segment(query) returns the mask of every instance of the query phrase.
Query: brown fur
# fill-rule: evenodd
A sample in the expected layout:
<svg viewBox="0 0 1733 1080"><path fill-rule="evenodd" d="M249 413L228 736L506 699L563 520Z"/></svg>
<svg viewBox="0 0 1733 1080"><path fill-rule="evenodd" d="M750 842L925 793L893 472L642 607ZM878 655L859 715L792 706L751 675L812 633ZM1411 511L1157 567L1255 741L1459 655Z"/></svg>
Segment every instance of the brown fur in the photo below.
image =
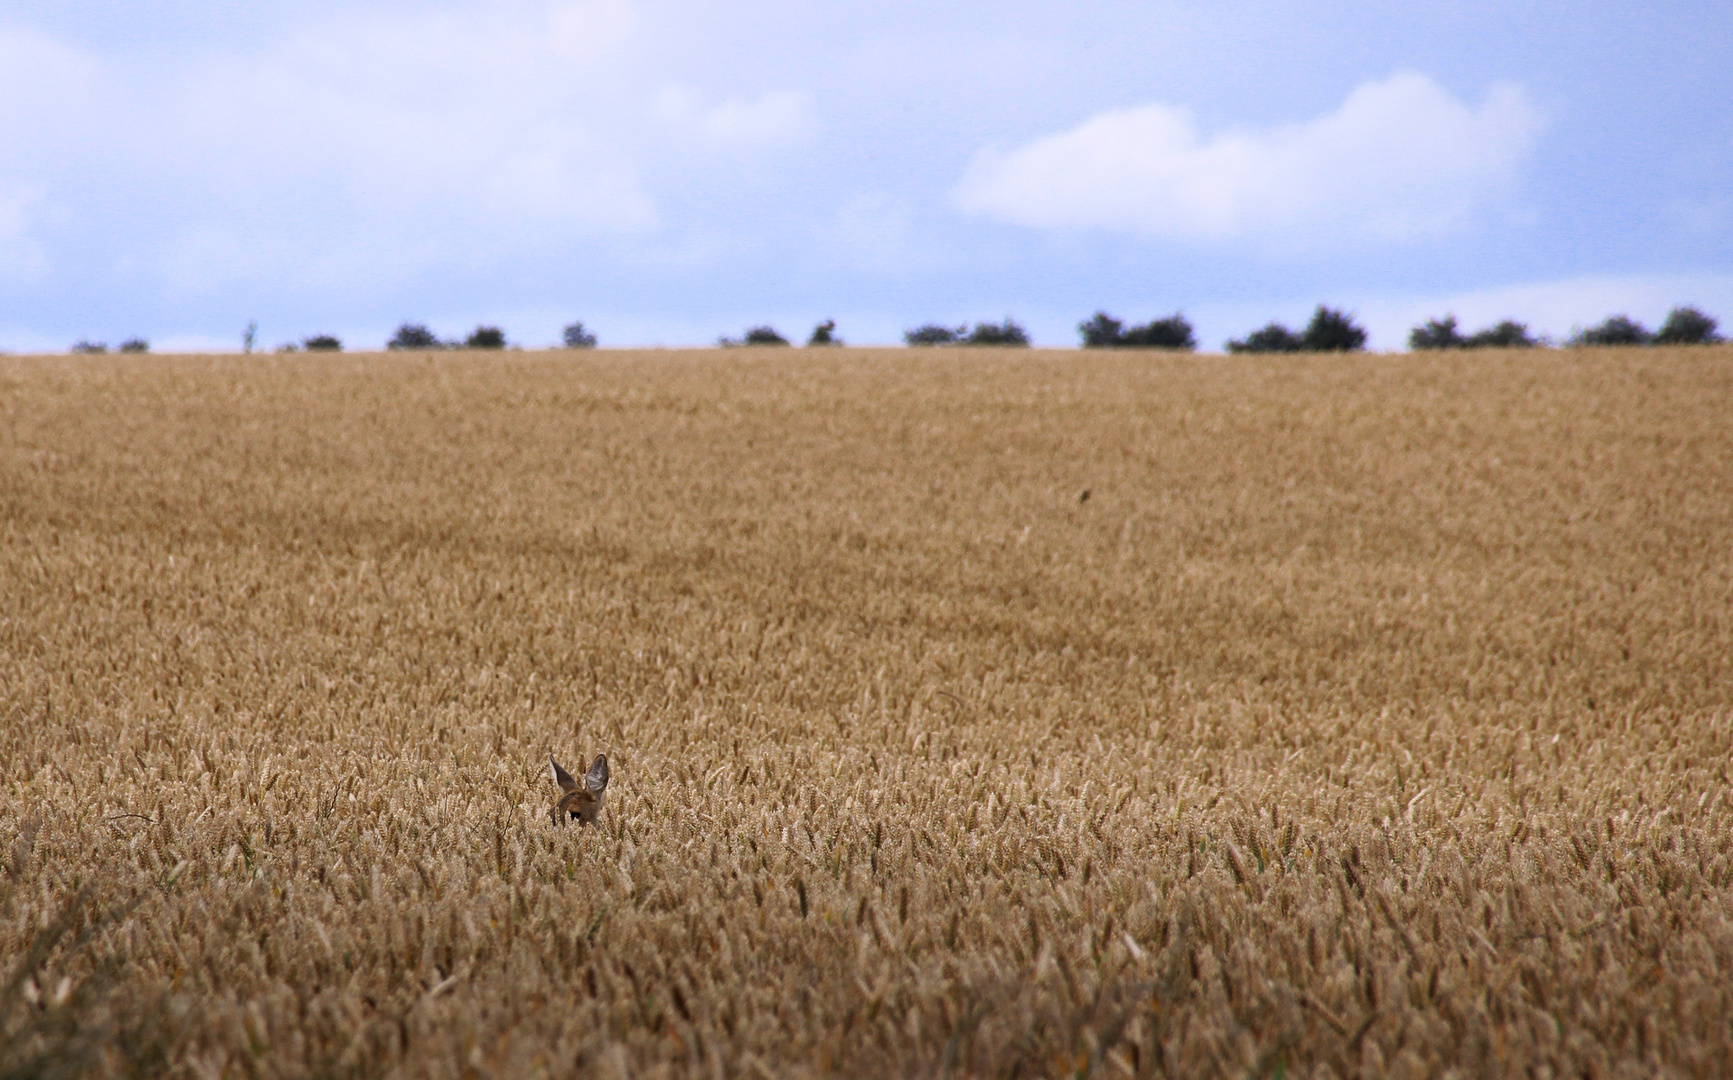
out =
<svg viewBox="0 0 1733 1080"><path fill-rule="evenodd" d="M550 764L553 778L561 789L562 795L550 812L550 817L555 825L562 825L568 814L582 825L596 825L603 805L605 790L609 781L609 769L606 754L597 755L582 783L575 779L550 756Z"/></svg>

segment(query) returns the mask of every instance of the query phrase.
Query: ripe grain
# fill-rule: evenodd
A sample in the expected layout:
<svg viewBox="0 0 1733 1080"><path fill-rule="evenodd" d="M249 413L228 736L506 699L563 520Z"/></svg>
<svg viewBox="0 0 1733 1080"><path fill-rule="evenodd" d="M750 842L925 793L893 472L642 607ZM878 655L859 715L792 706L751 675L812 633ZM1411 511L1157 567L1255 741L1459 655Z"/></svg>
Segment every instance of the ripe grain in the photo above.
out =
<svg viewBox="0 0 1733 1080"><path fill-rule="evenodd" d="M1266 359L953 350L0 359L0 958L0 1074L236 1076L1717 1076L1733 1058L1733 818L1726 770L1733 728L1733 349L1694 348ZM547 755L583 762L602 751L614 771L599 829L551 828Z"/></svg>

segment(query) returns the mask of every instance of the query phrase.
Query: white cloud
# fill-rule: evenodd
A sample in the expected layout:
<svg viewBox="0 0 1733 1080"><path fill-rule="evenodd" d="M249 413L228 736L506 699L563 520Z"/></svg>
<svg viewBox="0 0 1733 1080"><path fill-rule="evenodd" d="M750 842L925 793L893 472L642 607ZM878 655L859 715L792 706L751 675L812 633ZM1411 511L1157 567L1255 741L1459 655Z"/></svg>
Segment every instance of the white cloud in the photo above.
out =
<svg viewBox="0 0 1733 1080"><path fill-rule="evenodd" d="M29 244L30 222L44 216L42 191L59 199L153 208L121 219L108 233L117 266L156 275L174 296L204 293L248 280L326 289L360 281L388 287L433 267L510 261L600 242L636 241L663 228L662 197L710 179L709 163L804 141L816 130L810 95L790 89L731 95L682 86L668 89L661 26L645 26L632 0L528 1L421 12L359 10L306 23L254 52L192 53L170 75L153 65L89 53L32 31L0 30L0 34L0 270L18 271L41 261Z"/></svg>
<svg viewBox="0 0 1733 1080"><path fill-rule="evenodd" d="M568 60L579 60L593 63L601 60L625 44L636 25L635 13L626 0L593 0L593 2L565 3L554 5L549 16L549 40L557 54Z"/></svg>
<svg viewBox="0 0 1733 1080"><path fill-rule="evenodd" d="M144 199L182 210L164 217L140 255L176 297L207 292L241 281L269 281L291 287L344 288L358 281L388 286L434 266L502 261L600 238L636 236L659 227L658 207L641 177L646 160L637 136L650 92L629 80L634 20L625 0L592 0L586 3L507 5L459 13L351 15L311 24L258 53L192 57L174 81L116 66L117 90L102 101Z"/></svg>
<svg viewBox="0 0 1733 1080"><path fill-rule="evenodd" d="M657 96L654 108L658 116L679 135L689 138L695 137L710 146L732 150L748 150L797 141L810 134L813 126L811 105L806 95L791 91L770 91L753 100L731 98L711 106L701 105L698 94L683 86L665 87Z"/></svg>
<svg viewBox="0 0 1733 1080"><path fill-rule="evenodd" d="M913 268L923 268L934 263L934 253L918 239L912 210L905 201L881 192L858 194L845 200L832 219L814 230L824 250L835 252L837 257L858 268L884 274L901 275Z"/></svg>
<svg viewBox="0 0 1733 1080"><path fill-rule="evenodd" d="M38 276L47 266L46 254L33 231L44 201L44 191L39 187L25 187L9 190L0 187L0 275L17 278Z"/></svg>
<svg viewBox="0 0 1733 1080"><path fill-rule="evenodd" d="M6 137L6 161L10 162L40 138L66 134L68 120L86 108L98 78L98 65L88 54L35 31L0 27L0 136Z"/></svg>
<svg viewBox="0 0 1733 1080"><path fill-rule="evenodd" d="M1508 190L1534 142L1541 119L1519 86L1496 85L1476 109L1460 103L1422 74L1400 73L1356 88L1336 111L1307 123L1264 130L1236 129L1203 136L1188 109L1160 104L1099 114L1072 130L1039 138L1008 152L984 150L972 161L954 194L959 208L1029 227L1119 229L1155 237L1201 240L1247 237L1289 242L1332 238L1400 240L1455 228Z"/></svg>
<svg viewBox="0 0 1733 1080"><path fill-rule="evenodd" d="M295 187L322 180L369 216L422 216L435 207L471 228L533 224L578 233L633 231L654 223L654 208L632 178L633 163L612 116L619 111L607 87L596 83L609 64L584 48L580 29L593 22L615 37L627 33L629 20L608 0L591 6L558 6L526 21L510 13L359 21L303 35L262 58L226 61L197 72L171 116L188 157L247 186Z"/></svg>
<svg viewBox="0 0 1733 1080"><path fill-rule="evenodd" d="M589 0L581 3L523 3L430 14L354 15L316 24L254 56L226 55L190 65L178 89L143 105L135 156L207 196L204 210L158 245L156 267L178 295L208 291L244 278L327 288L364 274L392 283L434 266L508 261L601 241L638 240L663 228L661 200L720 156L736 158L804 139L814 128L809 96L789 90L720 99L686 87L665 88L655 43L628 0Z"/></svg>
<svg viewBox="0 0 1733 1080"><path fill-rule="evenodd" d="M37 277L49 266L48 250L42 239L41 227L65 216L63 208L50 197L53 173L90 138L91 105L99 88L99 66L86 54L37 32L0 27L0 274L15 278Z"/></svg>
<svg viewBox="0 0 1733 1080"><path fill-rule="evenodd" d="M828 214L815 215L808 223L803 258L811 265L852 271L882 282L932 281L935 275L950 277L974 273L955 240L933 224L934 212L902 194L877 188L844 196ZM928 302L923 290L919 303ZM896 341L897 334L883 340Z"/></svg>

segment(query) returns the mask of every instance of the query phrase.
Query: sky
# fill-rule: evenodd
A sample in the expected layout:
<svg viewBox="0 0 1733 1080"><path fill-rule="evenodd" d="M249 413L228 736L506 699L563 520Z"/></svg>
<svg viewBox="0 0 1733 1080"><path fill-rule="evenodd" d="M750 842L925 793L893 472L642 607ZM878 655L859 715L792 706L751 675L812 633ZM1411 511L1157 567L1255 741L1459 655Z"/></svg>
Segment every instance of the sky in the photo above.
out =
<svg viewBox="0 0 1733 1080"><path fill-rule="evenodd" d="M1041 345L1076 345L1076 324L1100 309L1133 323L1184 312L1208 350L1273 319L1299 326L1319 302L1354 313L1381 349L1403 348L1411 325L1452 312L1468 330L1511 317L1558 339L1619 312L1655 325L1679 303L1733 321L1733 5L1718 3L1345 3L962 0L722 4L674 0L220 3L215 0L9 0L0 10L0 350L63 351L75 341L146 338L160 351L238 349L250 321L263 348L330 332L351 348L376 348L405 320L454 337L486 323L526 347L547 347L579 319L607 345L703 345L765 323L798 340L826 318L849 343L898 343L906 327L1016 318Z"/></svg>

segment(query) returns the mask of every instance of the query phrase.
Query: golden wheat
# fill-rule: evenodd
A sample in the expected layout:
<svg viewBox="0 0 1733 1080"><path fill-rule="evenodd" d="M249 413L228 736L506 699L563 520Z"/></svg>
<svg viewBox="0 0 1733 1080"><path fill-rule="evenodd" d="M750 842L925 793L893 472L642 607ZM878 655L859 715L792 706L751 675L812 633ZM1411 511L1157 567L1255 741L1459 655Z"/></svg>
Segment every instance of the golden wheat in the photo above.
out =
<svg viewBox="0 0 1733 1080"><path fill-rule="evenodd" d="M355 1076L1714 1076L1733 1059L1733 817L1726 770L1733 728L1733 349L1698 348L1280 360L968 350L0 359L0 908L0 1075ZM613 763L600 829L551 827L547 757Z"/></svg>

